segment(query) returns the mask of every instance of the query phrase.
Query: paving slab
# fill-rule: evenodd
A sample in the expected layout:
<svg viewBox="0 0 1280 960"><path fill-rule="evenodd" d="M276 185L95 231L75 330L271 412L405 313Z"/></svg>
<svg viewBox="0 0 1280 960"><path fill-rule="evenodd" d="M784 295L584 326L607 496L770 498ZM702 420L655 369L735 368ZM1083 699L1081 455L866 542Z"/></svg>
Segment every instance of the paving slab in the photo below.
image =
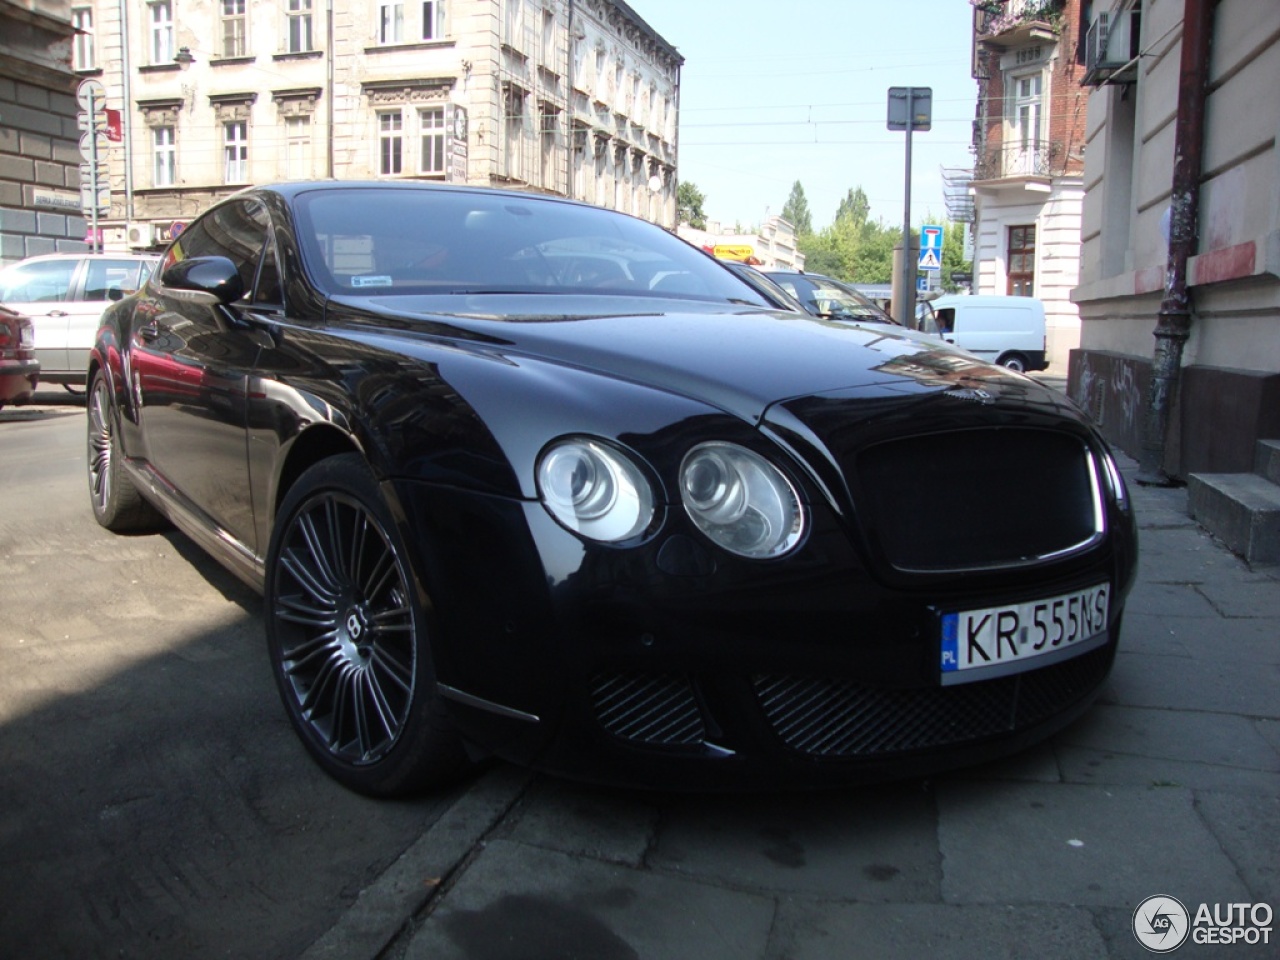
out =
<svg viewBox="0 0 1280 960"><path fill-rule="evenodd" d="M1160 761L1179 761L1239 768L1280 774L1280 757L1248 718L1235 715L1108 705L1099 705L1056 738L1057 745Z"/></svg>
<svg viewBox="0 0 1280 960"><path fill-rule="evenodd" d="M979 784L946 783L938 786L940 849L944 859L942 890L946 903L1047 904L1113 907L1126 904L1131 908L1149 896L1166 893L1187 902L1242 900L1249 895L1234 866L1196 811L1193 792L1183 788L1018 784L1005 784L998 790Z"/></svg>
<svg viewBox="0 0 1280 960"><path fill-rule="evenodd" d="M1280 718L1280 665L1272 663L1256 664L1234 660L1207 660L1187 657L1159 656L1131 653L1120 647L1109 685L1109 701L1135 706L1236 714L1256 718Z"/></svg>
<svg viewBox="0 0 1280 960"><path fill-rule="evenodd" d="M646 803L643 794L592 787L544 777L537 781L498 836L532 846L542 847L577 856L640 867L653 839L660 812L653 803Z"/></svg>
<svg viewBox="0 0 1280 960"><path fill-rule="evenodd" d="M1280 790L1267 794L1242 795L1211 792L1197 793L1197 809L1237 868L1249 890L1252 902L1266 902L1280 915ZM1280 957L1280 926L1272 931L1277 942L1275 955Z"/></svg>
<svg viewBox="0 0 1280 960"><path fill-rule="evenodd" d="M658 873L590 860L507 840L496 840L486 845L403 952L403 960L532 960L536 958L581 958L585 960L686 960L692 958L748 960L766 957L776 906L774 898L691 882Z"/></svg>
<svg viewBox="0 0 1280 960"><path fill-rule="evenodd" d="M1169 614L1134 614L1126 611L1121 647L1127 652L1190 657L1205 660L1229 660L1257 664L1280 664L1280 623L1277 618L1227 618L1222 616L1198 617L1177 616Z"/></svg>
<svg viewBox="0 0 1280 960"><path fill-rule="evenodd" d="M817 896L837 900L939 900L940 870L932 795L915 782L903 785L790 795L676 798L664 805L657 841L647 861L656 870L741 889Z"/></svg>
<svg viewBox="0 0 1280 960"><path fill-rule="evenodd" d="M807 902L784 902L779 912L776 937L778 948L774 955L789 960L831 960L835 958L861 957L885 960L1017 960L1033 956L1039 960L1108 960L1105 942L1089 910L1071 907L925 904L823 904Z"/></svg>
<svg viewBox="0 0 1280 960"><path fill-rule="evenodd" d="M1160 615L1185 618L1206 619L1220 617L1219 613L1205 596L1195 589L1195 585L1187 582L1158 582L1150 580L1139 580L1131 592L1125 607L1125 619L1121 640L1122 646L1126 644L1129 618L1135 614Z"/></svg>

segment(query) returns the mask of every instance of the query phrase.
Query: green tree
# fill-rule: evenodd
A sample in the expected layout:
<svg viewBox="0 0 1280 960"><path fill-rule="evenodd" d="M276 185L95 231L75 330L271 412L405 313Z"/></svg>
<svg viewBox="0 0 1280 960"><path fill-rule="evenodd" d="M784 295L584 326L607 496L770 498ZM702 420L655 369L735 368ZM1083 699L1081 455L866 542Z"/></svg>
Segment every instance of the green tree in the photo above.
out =
<svg viewBox="0 0 1280 960"><path fill-rule="evenodd" d="M706 197L692 182L682 181L678 183L677 194L677 221L687 223L692 227L700 230L706 228L706 219L704 208Z"/></svg>
<svg viewBox="0 0 1280 960"><path fill-rule="evenodd" d="M865 193L860 186L849 190L845 198L840 201L835 217L836 224L845 221L849 221L861 228L868 220L870 209L870 203Z"/></svg>
<svg viewBox="0 0 1280 960"><path fill-rule="evenodd" d="M793 185L789 198L783 208L781 216L795 227L797 238L813 234L812 217L806 197L801 183L797 180Z"/></svg>

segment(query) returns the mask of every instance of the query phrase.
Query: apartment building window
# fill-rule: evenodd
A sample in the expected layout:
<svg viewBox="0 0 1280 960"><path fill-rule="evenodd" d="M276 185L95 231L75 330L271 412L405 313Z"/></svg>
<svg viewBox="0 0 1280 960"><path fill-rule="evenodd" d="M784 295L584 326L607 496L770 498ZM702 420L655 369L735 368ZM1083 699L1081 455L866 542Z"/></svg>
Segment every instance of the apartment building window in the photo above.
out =
<svg viewBox="0 0 1280 960"><path fill-rule="evenodd" d="M72 24L76 31L73 50L73 70L80 71L94 69L95 65L93 11L91 7L74 7L71 12Z"/></svg>
<svg viewBox="0 0 1280 960"><path fill-rule="evenodd" d="M1042 141L1043 103L1043 78L1040 73L1014 78L1015 96L1013 106L1014 147L1010 155L1016 166L1005 173L1025 175L1043 173L1042 164L1047 152Z"/></svg>
<svg viewBox="0 0 1280 960"><path fill-rule="evenodd" d="M435 40L444 38L444 0L422 0L422 40Z"/></svg>
<svg viewBox="0 0 1280 960"><path fill-rule="evenodd" d="M443 107L419 110L421 139L420 172L426 174L441 174L445 172L446 139L445 112Z"/></svg>
<svg viewBox="0 0 1280 960"><path fill-rule="evenodd" d="M1008 261L1007 294L1013 296L1034 296L1035 284L1036 227L1032 225L1010 226L1008 233Z"/></svg>
<svg viewBox="0 0 1280 960"><path fill-rule="evenodd" d="M379 113L379 149L380 153L379 172L383 175L397 175L403 172L403 123L400 111Z"/></svg>
<svg viewBox="0 0 1280 960"><path fill-rule="evenodd" d="M232 121L223 123L224 145L224 182L230 184L243 183L248 182L248 156L247 121Z"/></svg>
<svg viewBox="0 0 1280 960"><path fill-rule="evenodd" d="M221 0L222 56L226 58L242 57L246 55L246 41L247 29L246 0Z"/></svg>
<svg viewBox="0 0 1280 960"><path fill-rule="evenodd" d="M285 118L285 131L286 143L284 176L288 179L305 179L312 176L312 139L311 118L307 116L291 116Z"/></svg>
<svg viewBox="0 0 1280 960"><path fill-rule="evenodd" d="M171 0L154 0L149 6L150 54L152 64L169 64L173 62L174 52L174 36Z"/></svg>
<svg viewBox="0 0 1280 960"><path fill-rule="evenodd" d="M312 0L288 0L287 15L288 28L287 53L297 53L311 51L313 47L313 33Z"/></svg>
<svg viewBox="0 0 1280 960"><path fill-rule="evenodd" d="M160 126L152 128L153 186L158 187L173 186L176 182L176 151L175 130L174 126Z"/></svg>
<svg viewBox="0 0 1280 960"><path fill-rule="evenodd" d="M385 44L403 42L404 14L403 3L398 0L384 0L379 7L379 42Z"/></svg>

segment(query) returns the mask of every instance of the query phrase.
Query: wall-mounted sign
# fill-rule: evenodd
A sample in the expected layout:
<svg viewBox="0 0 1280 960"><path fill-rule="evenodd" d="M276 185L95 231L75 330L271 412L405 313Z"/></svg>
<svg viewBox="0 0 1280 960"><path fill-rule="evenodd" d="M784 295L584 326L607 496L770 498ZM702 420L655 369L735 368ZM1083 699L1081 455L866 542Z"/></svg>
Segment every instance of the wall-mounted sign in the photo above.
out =
<svg viewBox="0 0 1280 960"><path fill-rule="evenodd" d="M80 213L80 193L64 190L57 190L36 186L33 190L33 205L37 207L75 213Z"/></svg>

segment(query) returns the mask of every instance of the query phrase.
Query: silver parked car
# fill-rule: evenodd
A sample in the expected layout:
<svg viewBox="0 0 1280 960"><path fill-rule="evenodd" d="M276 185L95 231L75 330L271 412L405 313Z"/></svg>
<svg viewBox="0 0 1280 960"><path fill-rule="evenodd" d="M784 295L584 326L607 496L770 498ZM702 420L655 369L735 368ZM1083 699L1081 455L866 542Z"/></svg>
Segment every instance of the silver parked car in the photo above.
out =
<svg viewBox="0 0 1280 960"><path fill-rule="evenodd" d="M78 253L33 256L0 270L0 303L32 319L35 331L35 356L40 361L41 381L75 387L85 385L89 354L102 312L111 303L140 288L159 261L159 256L127 253L96 254Z"/></svg>

